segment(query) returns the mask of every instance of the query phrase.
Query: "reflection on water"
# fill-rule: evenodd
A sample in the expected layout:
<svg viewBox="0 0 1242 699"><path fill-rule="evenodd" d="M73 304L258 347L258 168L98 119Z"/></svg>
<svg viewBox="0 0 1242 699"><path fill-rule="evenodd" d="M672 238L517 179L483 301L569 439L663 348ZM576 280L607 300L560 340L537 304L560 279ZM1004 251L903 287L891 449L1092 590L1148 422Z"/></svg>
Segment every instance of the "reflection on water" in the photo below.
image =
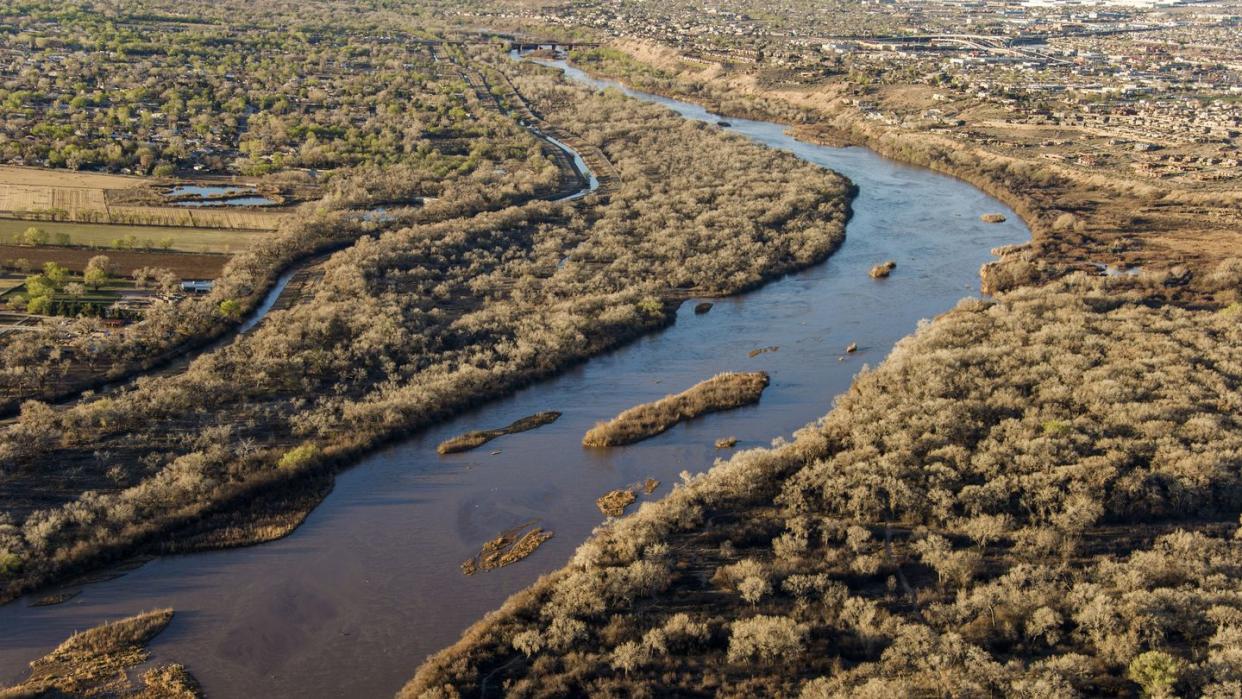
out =
<svg viewBox="0 0 1242 699"><path fill-rule="evenodd" d="M994 246L1026 240L1029 233L1012 211L965 183L884 159L864 149L822 147L794 142L779 125L731 118L731 131L842 172L860 186L845 244L828 262L735 298L716 300L711 313L695 316L692 302L682 306L675 326L380 451L339 477L334 491L291 537L259 547L159 559L122 578L88 587L76 598L58 607L28 608L26 599L0 608L0 683L23 676L25 663L53 647L74 631L145 609L171 605L179 614L151 646L157 659L185 662L213 697L323 697L392 695L426 655L455 641L465 627L543 573L559 566L602 519L593 501L605 492L653 477L665 483L652 497L663 495L681 470L705 471L719 455L713 440L730 434L740 439L737 449L763 446L824 414L864 362L878 364L896 340L978 288L978 269ZM765 370L773 380L759 405L697 419L638 445L610 450L584 450L578 441L589 426L635 404L656 399L726 370ZM457 566L497 532L534 518L556 535L531 557L511 567L464 578ZM434 452L437 442L470 429L497 427L542 410L564 411L560 421L533 431L500 438L479 451L441 457ZM714 122L716 117L693 105L643 95L693 118ZM890 279L871 280L868 269L889 258L898 263ZM1009 223L983 224L980 213L1005 212ZM851 341L861 350L838 361ZM772 346L780 349L748 357L751 350Z"/></svg>
<svg viewBox="0 0 1242 699"><path fill-rule="evenodd" d="M250 195L255 191L253 187L247 186L192 185L177 185L170 188L167 194L170 198L189 197L183 200L170 202L173 206L204 207L237 206L271 206L277 204L274 200L258 195Z"/></svg>

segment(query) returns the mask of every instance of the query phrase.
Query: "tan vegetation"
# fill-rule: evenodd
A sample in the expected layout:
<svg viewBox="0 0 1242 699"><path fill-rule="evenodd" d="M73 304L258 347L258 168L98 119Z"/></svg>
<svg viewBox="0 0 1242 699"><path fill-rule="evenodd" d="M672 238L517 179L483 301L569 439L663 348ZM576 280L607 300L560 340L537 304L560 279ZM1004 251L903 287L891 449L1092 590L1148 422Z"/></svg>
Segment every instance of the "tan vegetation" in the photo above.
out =
<svg viewBox="0 0 1242 699"><path fill-rule="evenodd" d="M720 374L697 384L683 392L626 410L610 421L599 423L585 434L583 444L589 447L603 447L630 444L659 434L679 423L707 413L731 409L757 402L770 381L765 372L732 372Z"/></svg>
<svg viewBox="0 0 1242 699"><path fill-rule="evenodd" d="M982 214L980 218L983 222L990 223L1001 223L1006 221L1007 219L1003 214L995 213Z"/></svg>
<svg viewBox="0 0 1242 699"><path fill-rule="evenodd" d="M736 437L728 437L720 438L715 441L715 448L720 449L726 449L731 448L737 444L738 440Z"/></svg>
<svg viewBox="0 0 1242 699"><path fill-rule="evenodd" d="M869 276L874 279L887 278L896 267L896 262L890 260L870 268Z"/></svg>
<svg viewBox="0 0 1242 699"><path fill-rule="evenodd" d="M461 564L463 574L472 575L481 570L491 570L514 564L533 554L543 543L553 537L553 533L531 523L527 523L504 532L496 538L484 543L479 554Z"/></svg>
<svg viewBox="0 0 1242 699"><path fill-rule="evenodd" d="M560 175L534 148L460 177L436 180L426 171L395 167L342 180L328 204L342 206L433 185L440 199L379 226L340 208L296 222L268 243L234 257L210 294L172 315L148 314L142 330L154 345L219 324L222 300L253 299L282 259L341 241L354 242L322 264L322 279L302 291L300 304L269 314L254 330L199 358L182 373L137 381L132 387L58 410L30 400L0 440L0 487L12 495L0 501L0 555L11 561L0 578L6 597L126 552L172 547L181 536L211 546L199 524L219 521L231 544L285 533L287 517L261 529L215 515L241 508L309 507L292 493L319 489L332 473L372 447L543 377L673 321L676 304L690 294L731 294L825 259L842 240L850 190L847 182L827 171L614 93L595 94L566 84L544 69L511 66L502 53L477 57L513 74L513 81L544 117L596 144L621 173L619 188L607 198L587 197L572 205L536 201L477 214L546 192ZM57 353L27 332L2 355L5 381L28 392L58 377ZM78 356L112 362L107 342L69 341ZM308 445L317 448L306 459L285 456Z"/></svg>
<svg viewBox="0 0 1242 699"><path fill-rule="evenodd" d="M1242 571L1238 510L1242 505L1242 326L1224 313L1162 305L1160 277L1106 278L1073 275L1051 287L1014 290L994 302L969 300L899 344L877 370L860 375L828 416L771 450L749 450L685 480L662 500L608 526L580 547L568 566L520 593L421 668L402 696L476 693L483 677L516 698L553 687L565 694L647 693L831 697L884 695L1027 696L1232 696L1240 687L1242 598L1235 581ZM551 629L575 629L568 646Z"/></svg>
<svg viewBox="0 0 1242 699"><path fill-rule="evenodd" d="M54 696L61 697L159 697L188 699L199 696L197 684L182 666L174 664L161 665L147 670L137 684L129 678L129 670L148 661L150 656L144 646L165 627L173 617L172 610L164 609L143 613L76 633L46 656L32 662L30 676L20 684L0 691L0 697L6 698Z"/></svg>
<svg viewBox="0 0 1242 699"><path fill-rule="evenodd" d="M626 489L618 489L609 492L595 501L597 506L602 513L609 517L621 517L624 513L625 509L636 500L636 496L632 490Z"/></svg>
<svg viewBox="0 0 1242 699"><path fill-rule="evenodd" d="M500 436L531 430L556 421L562 414L555 411L546 411L519 419L506 427L481 431L473 431L451 438L440 443L437 448L437 452L442 455L470 450L478 447Z"/></svg>
<svg viewBox="0 0 1242 699"><path fill-rule="evenodd" d="M1032 229L1031 256L1001 260L984 270L984 290L991 293L1050 280L1073 271L1095 272L1097 262L1164 272L1180 265L1190 272L1182 283L1171 285L1167 294L1210 301L1210 285L1201 283L1214 264L1239 248L1238 230L1242 230L1242 210L1234 204L1239 196L1236 182L1210 183L1143 179L1044 159L1039 139L1029 144L1019 124L976 139L968 128L954 131L894 128L869 117L857 108L860 101L877 104L881 110L901 112L907 85L888 89L852 86L842 81L793 87L766 83L760 73L745 65L688 61L675 50L648 42L619 41L607 48L572 55L591 72L621 79L638 88L703 104L717 113L774 120L794 125L793 134L806 140L837 145L861 144L889 157L960 177L1010 205ZM1095 146L1109 151L1118 147L1101 140ZM1123 163L1131 159L1124 152L1115 159Z"/></svg>
<svg viewBox="0 0 1242 699"><path fill-rule="evenodd" d="M126 200L160 201L153 188L161 181L147 178L35 168L0 166L0 215L25 222L34 221L124 226L189 227L228 229L273 230L288 213L288 209L263 210L250 208L212 207L186 207L126 204ZM113 238L124 237L118 233Z"/></svg>

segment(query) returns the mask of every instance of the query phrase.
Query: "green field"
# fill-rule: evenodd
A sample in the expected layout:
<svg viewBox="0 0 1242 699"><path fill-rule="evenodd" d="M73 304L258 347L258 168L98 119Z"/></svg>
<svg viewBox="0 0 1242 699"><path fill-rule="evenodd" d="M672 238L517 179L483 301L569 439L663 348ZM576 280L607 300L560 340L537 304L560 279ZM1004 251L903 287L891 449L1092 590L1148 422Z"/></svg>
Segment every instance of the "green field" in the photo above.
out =
<svg viewBox="0 0 1242 699"><path fill-rule="evenodd" d="M172 239L171 250L206 253L235 253L245 250L260 237L270 235L271 231L150 226L31 221L24 220L0 219L0 242L10 243L17 236L33 225L51 234L66 233L70 236L70 244L114 249L114 241L132 236L137 239L137 248L152 247L163 249L161 241Z"/></svg>

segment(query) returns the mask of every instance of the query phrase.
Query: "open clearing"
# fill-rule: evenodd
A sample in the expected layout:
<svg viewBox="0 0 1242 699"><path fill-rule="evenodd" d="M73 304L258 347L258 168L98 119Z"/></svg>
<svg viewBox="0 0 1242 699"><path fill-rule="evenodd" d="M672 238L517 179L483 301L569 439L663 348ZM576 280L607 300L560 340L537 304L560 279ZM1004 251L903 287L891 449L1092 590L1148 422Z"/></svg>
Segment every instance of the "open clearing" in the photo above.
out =
<svg viewBox="0 0 1242 699"><path fill-rule="evenodd" d="M49 222L0 219L0 241L11 242L15 237L33 225L50 233L68 233L71 245L107 248L110 253L118 250L113 247L113 241L131 236L137 239L139 247L161 247L160 241L172 239L171 250L204 253L235 253L247 249L262 236L270 235L269 231L237 229L199 228L171 226L145 226L59 222Z"/></svg>

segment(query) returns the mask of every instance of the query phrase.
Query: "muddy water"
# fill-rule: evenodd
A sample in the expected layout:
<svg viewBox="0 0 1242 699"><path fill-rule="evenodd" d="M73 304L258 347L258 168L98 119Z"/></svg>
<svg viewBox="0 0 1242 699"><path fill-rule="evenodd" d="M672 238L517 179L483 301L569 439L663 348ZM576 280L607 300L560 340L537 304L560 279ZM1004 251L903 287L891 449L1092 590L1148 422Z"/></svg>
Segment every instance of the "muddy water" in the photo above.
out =
<svg viewBox="0 0 1242 699"><path fill-rule="evenodd" d="M652 498L662 495L681 470L704 471L721 452L712 448L714 439L733 434L742 448L762 446L825 413L863 363L879 363L896 340L977 289L978 271L993 246L1026 240L1028 232L1013 212L965 183L889 161L863 149L838 149L801 144L785 136L777 125L731 118L732 130L842 172L861 187L844 246L826 263L733 299L717 300L711 313L696 317L687 302L671 328L374 454L338 478L335 490L294 534L276 543L245 549L158 559L119 579L86 587L78 597L58 607L30 608L26 599L0 608L0 684L23 676L25 663L50 649L72 632L145 609L171 605L178 615L151 647L157 659L185 662L213 697L367 697L392 695L426 655L456 640L465 627L541 574L559 566L602 519L592 501L606 491L652 477L665 482ZM679 391L722 370L768 370L773 382L758 405L698 419L641 444L605 451L584 450L578 443L587 428L627 407ZM524 563L464 578L457 566L495 533L532 518L557 534ZM474 452L439 458L433 450L438 441L469 429L497 427L541 410L563 410L560 421L533 431L501 438ZM694 118L717 121L699 107L642 95ZM869 267L887 259L898 262L891 278L868 279ZM980 213L1005 212L1009 223L982 224ZM861 351L839 361L850 342L857 342ZM751 350L771 346L780 350L747 357Z"/></svg>

